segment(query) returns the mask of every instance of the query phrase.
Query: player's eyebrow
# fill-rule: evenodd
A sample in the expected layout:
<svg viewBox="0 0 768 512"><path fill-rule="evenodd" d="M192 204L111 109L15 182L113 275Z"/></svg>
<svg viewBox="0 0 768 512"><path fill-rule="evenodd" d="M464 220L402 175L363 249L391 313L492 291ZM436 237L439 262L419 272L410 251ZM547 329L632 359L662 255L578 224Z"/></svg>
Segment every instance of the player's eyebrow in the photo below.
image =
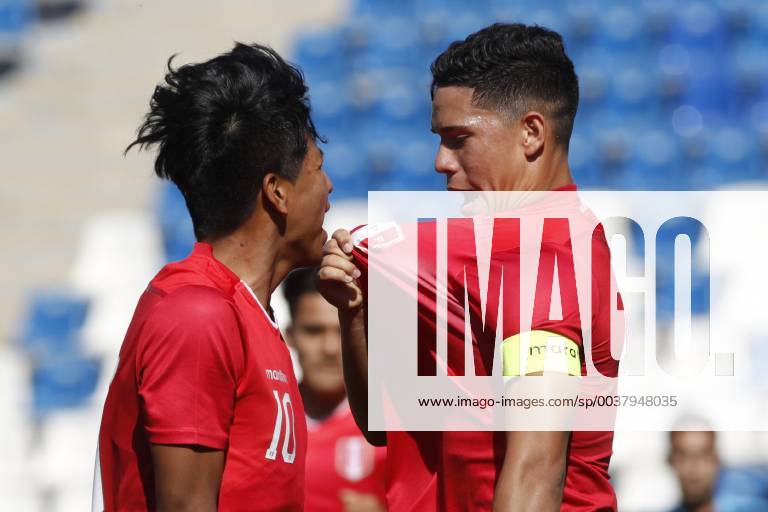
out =
<svg viewBox="0 0 768 512"><path fill-rule="evenodd" d="M439 135L455 133L465 133L469 131L469 127L462 125L451 125L447 126L431 126L431 132Z"/></svg>

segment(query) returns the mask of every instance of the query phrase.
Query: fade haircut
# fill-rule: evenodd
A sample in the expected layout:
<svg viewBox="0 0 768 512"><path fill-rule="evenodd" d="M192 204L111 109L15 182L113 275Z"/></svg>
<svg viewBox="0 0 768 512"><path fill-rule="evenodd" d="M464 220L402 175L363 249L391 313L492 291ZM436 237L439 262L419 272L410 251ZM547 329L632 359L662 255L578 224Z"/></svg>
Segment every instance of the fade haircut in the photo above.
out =
<svg viewBox="0 0 768 512"><path fill-rule="evenodd" d="M142 149L158 146L154 169L159 177L172 181L182 192L192 219L196 238L205 241L212 241L231 233L244 223L254 210L264 176L270 172L294 181L307 152L310 140L321 140L311 119L307 88L300 70L284 61L278 53L266 46L236 43L232 50L205 62L172 68L173 55L168 61L164 82L156 87L150 102L150 109L134 140L125 151L136 145Z"/></svg>
<svg viewBox="0 0 768 512"><path fill-rule="evenodd" d="M554 124L554 134L557 141L567 150L579 99L578 82L572 62L566 54L562 38L557 32L538 26L496 23L470 35L462 41L455 41L432 63L431 70L433 78L431 90L432 97L438 87L453 86L473 88L473 104L477 107L502 113L509 120L514 120L531 110L539 111Z"/></svg>

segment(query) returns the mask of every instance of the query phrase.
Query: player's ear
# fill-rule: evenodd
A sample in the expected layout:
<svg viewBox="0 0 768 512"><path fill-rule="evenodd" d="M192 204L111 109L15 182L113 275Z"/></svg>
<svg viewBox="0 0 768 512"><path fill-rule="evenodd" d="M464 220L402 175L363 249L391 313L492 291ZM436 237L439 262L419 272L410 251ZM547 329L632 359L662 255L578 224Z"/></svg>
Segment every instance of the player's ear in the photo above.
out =
<svg viewBox="0 0 768 512"><path fill-rule="evenodd" d="M262 192L265 197L265 202L268 202L278 212L282 214L287 214L288 181L272 172L268 172L264 177L262 183Z"/></svg>
<svg viewBox="0 0 768 512"><path fill-rule="evenodd" d="M533 111L529 111L521 118L522 136L522 143L525 156L530 160L534 159L540 155L544 146L546 131L546 126L544 118L540 113Z"/></svg>

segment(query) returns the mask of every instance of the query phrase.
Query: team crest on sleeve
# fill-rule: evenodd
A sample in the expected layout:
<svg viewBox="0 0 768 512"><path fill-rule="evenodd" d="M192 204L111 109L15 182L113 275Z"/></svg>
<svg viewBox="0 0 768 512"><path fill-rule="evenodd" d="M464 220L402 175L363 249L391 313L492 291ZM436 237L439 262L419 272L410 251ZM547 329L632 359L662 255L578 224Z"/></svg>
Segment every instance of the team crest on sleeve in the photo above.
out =
<svg viewBox="0 0 768 512"><path fill-rule="evenodd" d="M384 222L380 223L367 225L362 226L351 233L353 246L354 245L366 253L369 248L377 248L377 249L389 247L405 240L402 230L398 224L394 222Z"/></svg>
<svg viewBox="0 0 768 512"><path fill-rule="evenodd" d="M335 468L338 475L351 482L357 482L365 478L371 474L374 468L375 458L375 449L359 436L351 437L340 437L335 446Z"/></svg>

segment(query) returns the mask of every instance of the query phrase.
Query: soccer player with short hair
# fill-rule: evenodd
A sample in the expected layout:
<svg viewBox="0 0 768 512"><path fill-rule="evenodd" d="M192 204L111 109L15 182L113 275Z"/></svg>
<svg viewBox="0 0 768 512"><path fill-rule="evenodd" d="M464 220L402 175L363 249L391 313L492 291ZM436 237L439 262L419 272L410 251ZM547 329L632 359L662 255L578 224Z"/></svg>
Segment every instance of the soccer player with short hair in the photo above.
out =
<svg viewBox="0 0 768 512"><path fill-rule="evenodd" d="M322 224L332 186L323 168L323 155L315 143L319 138L311 119L307 90L300 72L267 46L237 44L231 51L201 63L172 68L170 59L164 83L155 88L148 114L131 146L158 147L154 171L180 188L192 218L197 242L187 259L167 265L152 279L139 301L121 349L119 363L105 403L101 425L94 497L94 509L107 511L248 510L303 510L306 427L304 411L289 353L270 309L270 295L292 269L319 263L326 237Z"/></svg>
<svg viewBox="0 0 768 512"><path fill-rule="evenodd" d="M367 429L367 348L364 297L367 237L364 228L351 234L340 229L327 244L319 273L323 295L338 308L342 327L344 367L351 407L363 432L373 441L387 444L390 472L387 504L393 512L416 510L577 511L616 510L616 497L609 481L608 466L612 451L613 432L559 431L461 432L386 432L386 438ZM544 28L519 24L494 24L450 45L432 64L432 131L441 137L434 168L445 176L448 191L576 191L568 164L568 146L578 103L578 80L559 34ZM571 351L564 373L580 375L586 371L581 327L575 290L562 290L562 319L549 320L549 307L539 316L535 308L530 332L531 340L555 338ZM619 363L611 356L610 323L611 297L604 293L594 305L591 329L593 362L604 376L616 377ZM542 258L573 257L567 233L552 232L542 243ZM520 368L506 367L507 356L517 353L521 332L503 333L504 375L515 376ZM601 268L608 268L610 255L601 227L592 243L592 256ZM610 275L593 276L593 289L606 289ZM525 361L526 374L541 374L541 361ZM463 305L463 282L454 283L461 294L453 301ZM469 307L479 309L480 297L469 295ZM449 359L451 351L451 317L448 313ZM448 286L462 278L450 275ZM463 334L463 306L460 329Z"/></svg>
<svg viewBox="0 0 768 512"><path fill-rule="evenodd" d="M316 268L294 270L285 280L282 287L291 315L291 323L286 330L287 340L297 353L302 376L299 386L307 418L308 438L306 466L305 509L315 512L331 512L343 510L347 512L384 512L384 506L386 449L372 446L360 433L347 403L341 364L341 341L337 310L323 298L317 289Z"/></svg>

